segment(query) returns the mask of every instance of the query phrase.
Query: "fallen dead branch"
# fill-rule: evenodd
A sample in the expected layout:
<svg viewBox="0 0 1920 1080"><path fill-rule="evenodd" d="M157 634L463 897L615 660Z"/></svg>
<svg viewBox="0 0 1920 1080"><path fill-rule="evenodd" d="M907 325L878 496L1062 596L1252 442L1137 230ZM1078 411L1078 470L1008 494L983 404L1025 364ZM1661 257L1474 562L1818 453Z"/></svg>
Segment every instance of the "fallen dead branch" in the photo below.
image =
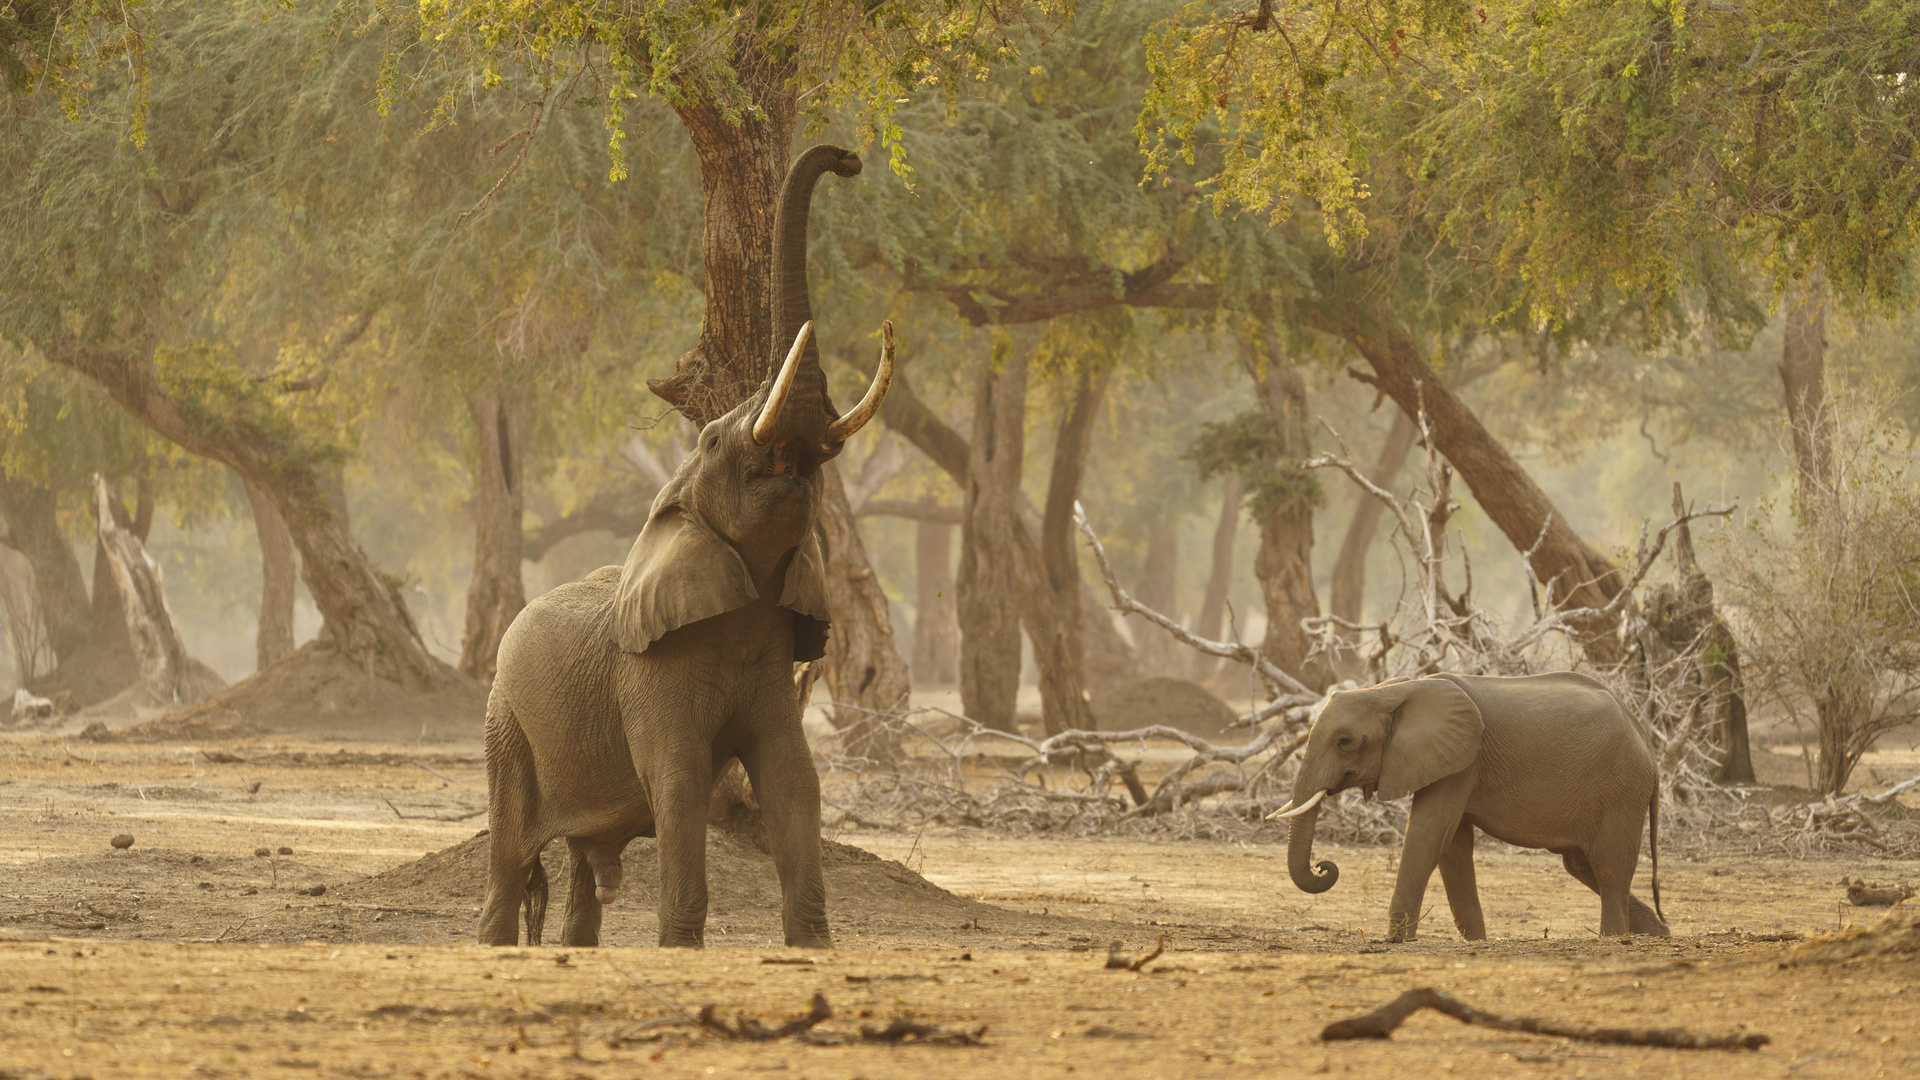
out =
<svg viewBox="0 0 1920 1080"><path fill-rule="evenodd" d="M703 1006L698 1017L700 1026L726 1038L750 1041L773 1041L806 1032L834 1015L823 995L816 993L812 999L810 1012L771 1029L749 1017L737 1017L731 1025L718 1016L718 1006L711 1004Z"/></svg>
<svg viewBox="0 0 1920 1080"><path fill-rule="evenodd" d="M1137 973L1148 963L1160 957L1164 952L1168 936L1163 932L1159 936L1157 945L1151 952L1137 959L1129 960L1120 951L1121 943L1118 939L1111 942L1109 952L1104 967L1109 970L1125 970Z"/></svg>
<svg viewBox="0 0 1920 1080"><path fill-rule="evenodd" d="M1854 906L1891 906L1912 898L1916 893L1914 887L1905 884L1883 885L1854 879L1846 882L1848 903Z"/></svg>
<svg viewBox="0 0 1920 1080"><path fill-rule="evenodd" d="M1385 1039L1411 1014L1422 1008L1432 1008L1465 1023L1503 1030L1554 1036L1590 1042L1686 1049L1739 1049L1756 1050L1772 1041L1764 1034L1717 1036L1696 1035L1680 1028L1648 1029L1606 1028L1527 1017L1510 1016L1480 1011L1435 988L1412 989L1371 1012L1328 1025L1320 1035L1323 1042L1367 1038Z"/></svg>
<svg viewBox="0 0 1920 1080"><path fill-rule="evenodd" d="M719 1016L717 1006L710 1004L701 1009L697 1022L702 1028L726 1039L755 1042L765 1042L794 1037L813 1045L846 1045L854 1042L962 1046L984 1046L985 1025L972 1030L951 1029L904 1016L896 1016L885 1026L861 1025L857 1039L840 1033L815 1031L817 1026L834 1016L823 994L815 993L809 1012L776 1027L767 1027L751 1017L738 1017L731 1023Z"/></svg>

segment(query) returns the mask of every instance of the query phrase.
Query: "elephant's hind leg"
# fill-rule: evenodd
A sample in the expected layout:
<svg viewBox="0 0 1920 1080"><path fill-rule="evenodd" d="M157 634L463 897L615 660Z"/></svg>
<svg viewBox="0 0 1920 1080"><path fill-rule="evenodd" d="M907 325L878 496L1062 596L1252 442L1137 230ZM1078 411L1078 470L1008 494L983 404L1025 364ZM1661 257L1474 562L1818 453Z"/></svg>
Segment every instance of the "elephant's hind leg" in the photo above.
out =
<svg viewBox="0 0 1920 1080"><path fill-rule="evenodd" d="M1441 857L1438 866L1455 924L1466 941L1483 941L1487 937L1482 908L1478 897L1473 855L1475 832L1473 824L1462 821L1449 845Z"/></svg>
<svg viewBox="0 0 1920 1080"><path fill-rule="evenodd" d="M538 857L546 839L535 835L532 826L537 797L531 751L515 717L496 697L490 703L486 731L486 750L489 787L489 860L487 893L477 935L481 944L511 946L518 943L518 917L525 902L530 943L538 944L547 901L547 881Z"/></svg>

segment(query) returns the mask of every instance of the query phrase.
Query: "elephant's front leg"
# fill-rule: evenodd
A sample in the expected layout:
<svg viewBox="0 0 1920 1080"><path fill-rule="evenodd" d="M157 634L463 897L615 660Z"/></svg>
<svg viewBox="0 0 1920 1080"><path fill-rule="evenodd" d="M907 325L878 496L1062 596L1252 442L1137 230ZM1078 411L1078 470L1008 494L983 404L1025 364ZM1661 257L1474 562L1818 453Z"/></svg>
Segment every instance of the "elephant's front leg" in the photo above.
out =
<svg viewBox="0 0 1920 1080"><path fill-rule="evenodd" d="M709 801L713 780L706 745L683 748L681 753L665 755L671 763L657 776L649 778L649 799L655 818L660 881L658 906L658 942L661 947L703 947L708 898L705 865Z"/></svg>
<svg viewBox="0 0 1920 1080"><path fill-rule="evenodd" d="M1389 911L1388 941L1396 942L1413 940L1416 936L1425 895L1431 876L1459 829L1476 770L1470 769L1445 778L1415 793L1411 809L1396 884Z"/></svg>
<svg viewBox="0 0 1920 1080"><path fill-rule="evenodd" d="M1440 859L1439 868L1451 911L1456 925L1465 940L1477 941L1486 939L1484 917L1478 896L1473 857L1475 830L1472 824L1462 821L1456 830L1453 838Z"/></svg>
<svg viewBox="0 0 1920 1080"><path fill-rule="evenodd" d="M781 883L783 924L786 945L797 947L832 947L827 919L824 877L821 862L819 781L797 714L776 718L763 727L759 738L739 753L759 804L767 842Z"/></svg>

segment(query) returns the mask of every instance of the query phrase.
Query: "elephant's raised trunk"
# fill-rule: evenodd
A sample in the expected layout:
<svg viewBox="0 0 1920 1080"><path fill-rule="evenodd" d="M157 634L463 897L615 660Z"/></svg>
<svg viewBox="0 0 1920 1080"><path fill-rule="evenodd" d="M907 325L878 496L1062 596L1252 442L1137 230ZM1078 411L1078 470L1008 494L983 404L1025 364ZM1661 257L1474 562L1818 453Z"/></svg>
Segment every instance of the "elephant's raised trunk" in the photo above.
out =
<svg viewBox="0 0 1920 1080"><path fill-rule="evenodd" d="M843 148L822 144L808 149L795 160L783 184L777 211L773 251L775 281L772 300L773 350L770 361L777 363L787 345L795 340L801 327L812 320L807 278L807 248L811 196L818 180L829 171L846 178L858 175L863 167L858 156ZM811 340L803 348L802 367L819 371L817 346Z"/></svg>
<svg viewBox="0 0 1920 1080"><path fill-rule="evenodd" d="M1295 885L1304 892L1317 895L1331 889L1338 880L1339 872L1337 865L1330 861L1322 861L1316 865L1310 865L1315 827L1320 810L1320 806L1312 805L1289 822L1288 855L1289 872Z"/></svg>

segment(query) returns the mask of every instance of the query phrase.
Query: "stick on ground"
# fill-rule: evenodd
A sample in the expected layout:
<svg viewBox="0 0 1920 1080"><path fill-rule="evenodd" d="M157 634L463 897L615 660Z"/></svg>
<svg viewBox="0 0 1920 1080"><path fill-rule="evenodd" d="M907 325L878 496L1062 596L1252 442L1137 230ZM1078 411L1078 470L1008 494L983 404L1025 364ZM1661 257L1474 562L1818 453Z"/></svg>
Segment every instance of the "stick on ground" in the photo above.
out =
<svg viewBox="0 0 1920 1080"><path fill-rule="evenodd" d="M1756 1049L1770 1042L1769 1036L1758 1034L1717 1037L1696 1035L1679 1028L1649 1029L1604 1028L1526 1017L1516 1017L1484 1012L1463 1003L1435 987L1410 990L1370 1013L1333 1023L1322 1031L1322 1041L1388 1037L1408 1016L1422 1008L1432 1008L1466 1023L1498 1029L1561 1037L1590 1042L1663 1047L1681 1049Z"/></svg>

